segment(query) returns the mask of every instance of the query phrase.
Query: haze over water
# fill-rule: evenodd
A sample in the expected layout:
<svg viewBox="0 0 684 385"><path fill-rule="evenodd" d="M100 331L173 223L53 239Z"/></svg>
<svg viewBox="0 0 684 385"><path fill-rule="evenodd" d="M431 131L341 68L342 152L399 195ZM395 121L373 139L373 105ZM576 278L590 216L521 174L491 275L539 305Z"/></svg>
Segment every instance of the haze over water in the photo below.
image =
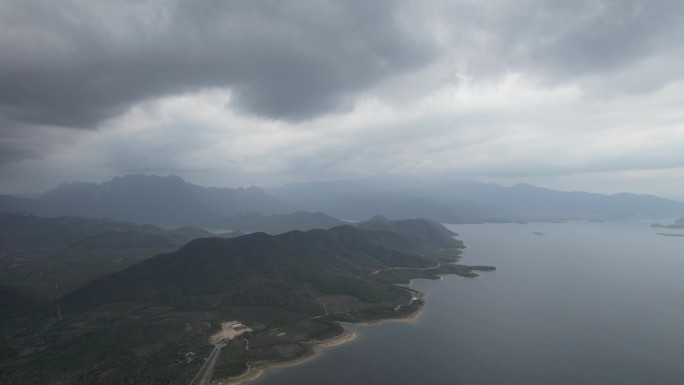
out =
<svg viewBox="0 0 684 385"><path fill-rule="evenodd" d="M330 384L490 384L684 384L684 237L657 236L657 231L672 233L684 231L649 228L649 221L606 223L574 222L570 223L494 224L450 226L466 244L463 264L494 264L499 270L474 280L451 276L439 281L416 280L412 286L428 295L428 307L416 323L389 322L379 325L348 327L358 333L357 341L325 351L321 357L296 367L273 369L249 385ZM541 231L545 236L533 235Z"/></svg>

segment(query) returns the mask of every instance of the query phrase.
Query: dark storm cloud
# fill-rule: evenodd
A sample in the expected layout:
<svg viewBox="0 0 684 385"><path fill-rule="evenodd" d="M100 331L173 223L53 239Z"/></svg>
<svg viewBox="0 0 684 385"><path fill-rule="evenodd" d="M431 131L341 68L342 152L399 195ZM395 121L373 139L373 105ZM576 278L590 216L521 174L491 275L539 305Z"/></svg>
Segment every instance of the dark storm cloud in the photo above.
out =
<svg viewBox="0 0 684 385"><path fill-rule="evenodd" d="M46 127L32 127L24 124L13 122L8 122L0 118L0 127L2 128L0 138L0 166L10 163L17 160L32 159L37 159L42 157L48 152L51 145L58 144L52 142L51 137L46 134ZM36 140L37 138L42 140Z"/></svg>
<svg viewBox="0 0 684 385"><path fill-rule="evenodd" d="M467 47L478 47L479 53L470 56L469 69L477 74L509 70L532 73L551 81L567 81L573 78L614 73L636 64L655 55L677 55L681 61L682 51L679 43L684 36L682 21L684 13L684 2L677 0L593 0L559 1L537 0L503 1L496 0L481 2L459 2L451 9L457 32L457 41ZM679 77L678 73L670 73L661 80L666 82ZM659 68L649 68L655 72Z"/></svg>
<svg viewBox="0 0 684 385"><path fill-rule="evenodd" d="M574 173L609 172L650 167L684 179L682 109L684 90L684 0L380 0L376 1L288 0L0 0L0 189L27 192L86 174L101 181L122 172L198 173L220 185L228 174L245 184L389 173L458 173L475 177L533 176L543 178Z"/></svg>
<svg viewBox="0 0 684 385"><path fill-rule="evenodd" d="M134 103L145 99L211 87L232 87L232 104L245 112L276 119L301 120L347 107L351 95L382 79L427 63L432 54L427 45L396 22L393 1L317 1L313 2L297 1L129 1L49 2L34 0L0 0L0 114L7 118L36 124L91 128L104 119L121 114Z"/></svg>
<svg viewBox="0 0 684 385"><path fill-rule="evenodd" d="M0 166L11 162L17 159L26 159L36 157L38 153L29 148L25 148L3 138L0 138Z"/></svg>
<svg viewBox="0 0 684 385"><path fill-rule="evenodd" d="M684 2L673 0L581 0L570 2L541 0L432 2L376 1L224 1L212 0L78 1L0 0L0 117L31 124L92 128L104 119L119 115L138 101L210 87L231 87L231 105L245 112L269 118L296 121L351 107L354 95L385 79L416 69L452 51L470 74L482 75L512 71L529 72L553 81L591 74L615 72L646 58L654 51L667 51L673 42L684 38L681 26ZM424 32L435 19L452 26L450 43L439 53ZM432 8L438 10L431 21L411 12L411 5L417 9ZM651 84L670 80L650 78Z"/></svg>

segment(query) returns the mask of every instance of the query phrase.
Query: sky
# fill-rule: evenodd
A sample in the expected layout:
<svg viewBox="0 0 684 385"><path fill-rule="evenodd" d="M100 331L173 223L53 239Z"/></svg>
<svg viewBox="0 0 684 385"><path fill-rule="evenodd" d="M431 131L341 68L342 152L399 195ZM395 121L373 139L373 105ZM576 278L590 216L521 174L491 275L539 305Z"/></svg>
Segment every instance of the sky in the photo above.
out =
<svg viewBox="0 0 684 385"><path fill-rule="evenodd" d="M200 185L234 187L387 175L447 176L510 184L525 182L551 188L608 193L624 191L684 198L684 2L680 0L399 0L395 1L181 0L0 0L0 193L36 193L70 181L102 182L126 173L175 174Z"/></svg>

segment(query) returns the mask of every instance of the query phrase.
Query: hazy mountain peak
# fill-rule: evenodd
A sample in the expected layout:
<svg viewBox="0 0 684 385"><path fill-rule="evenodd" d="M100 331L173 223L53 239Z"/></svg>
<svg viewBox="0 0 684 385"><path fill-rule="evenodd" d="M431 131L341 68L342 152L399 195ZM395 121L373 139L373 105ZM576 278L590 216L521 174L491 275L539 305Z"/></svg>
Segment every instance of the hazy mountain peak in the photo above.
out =
<svg viewBox="0 0 684 385"><path fill-rule="evenodd" d="M508 187L494 183L485 183L453 177L439 178L371 178L292 184L268 190L274 195L316 211L322 211L341 218L358 219L368 218L378 214L392 218L411 218L422 217L446 223L466 223L532 220L613 219L670 217L684 215L684 204L648 195L622 194L609 195L581 192L570 192L554 190L525 183L521 183Z"/></svg>
<svg viewBox="0 0 684 385"><path fill-rule="evenodd" d="M130 174L114 177L110 182L105 182L100 186L107 187L132 186L138 187L139 186L164 186L185 187L186 183L181 177L174 175L163 176L142 174L141 172L136 174Z"/></svg>
<svg viewBox="0 0 684 385"><path fill-rule="evenodd" d="M173 180L182 182L186 182L182 178L176 175L171 174L167 175L161 175L138 173L133 173L127 174L121 176L117 176L112 179L111 182L123 181L127 181L138 180L136 181L145 180Z"/></svg>
<svg viewBox="0 0 684 385"><path fill-rule="evenodd" d="M20 199L4 198L0 200L0 208L7 211L25 211L44 216L58 216L67 215L94 218L109 218L139 223L149 223L169 225L225 226L225 217L252 211L267 214L283 213L292 211L298 207L280 200L255 187L237 189L221 188L207 188L187 183L181 177L174 175L161 176L141 174L121 175L101 184L77 182L65 183L35 199Z"/></svg>
<svg viewBox="0 0 684 385"><path fill-rule="evenodd" d="M379 222L386 223L391 221L391 220L381 215L376 215L369 219L369 221L375 222Z"/></svg>

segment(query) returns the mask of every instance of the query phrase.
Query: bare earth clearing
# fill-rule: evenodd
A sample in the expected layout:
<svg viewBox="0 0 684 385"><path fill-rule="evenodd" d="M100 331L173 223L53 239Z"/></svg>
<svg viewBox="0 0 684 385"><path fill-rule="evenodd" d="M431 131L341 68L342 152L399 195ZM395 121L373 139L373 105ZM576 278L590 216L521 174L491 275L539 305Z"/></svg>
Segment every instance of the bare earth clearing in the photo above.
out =
<svg viewBox="0 0 684 385"><path fill-rule="evenodd" d="M222 322L221 325L222 330L215 334L210 337L210 343L214 345L224 340L230 340L243 334L249 332L254 331L250 328L240 324L238 321L231 321L229 322Z"/></svg>

